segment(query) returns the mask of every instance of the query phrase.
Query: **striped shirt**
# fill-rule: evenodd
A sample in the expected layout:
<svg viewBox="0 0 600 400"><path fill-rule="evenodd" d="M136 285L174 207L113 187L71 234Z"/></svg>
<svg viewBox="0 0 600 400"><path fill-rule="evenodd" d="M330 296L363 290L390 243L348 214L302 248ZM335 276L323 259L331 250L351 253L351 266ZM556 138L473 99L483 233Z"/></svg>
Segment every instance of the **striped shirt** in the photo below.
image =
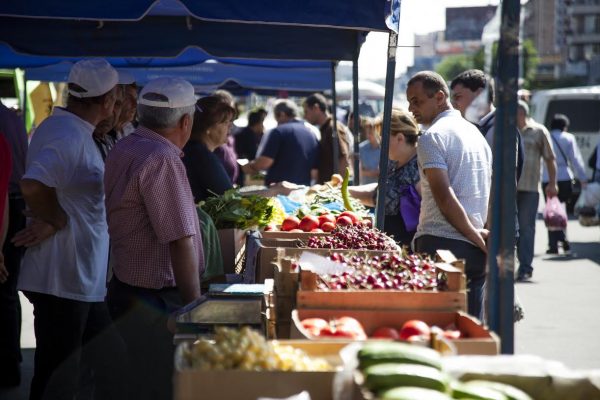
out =
<svg viewBox="0 0 600 400"><path fill-rule="evenodd" d="M106 162L105 182L107 217L112 247L113 267L114 273L120 281L133 286L155 289L176 286L168 243L192 235L199 262L199 278L204 270L204 260L199 223L192 194L181 158L183 154L179 148L162 136L146 128L140 126L130 135L118 142L108 155Z"/></svg>

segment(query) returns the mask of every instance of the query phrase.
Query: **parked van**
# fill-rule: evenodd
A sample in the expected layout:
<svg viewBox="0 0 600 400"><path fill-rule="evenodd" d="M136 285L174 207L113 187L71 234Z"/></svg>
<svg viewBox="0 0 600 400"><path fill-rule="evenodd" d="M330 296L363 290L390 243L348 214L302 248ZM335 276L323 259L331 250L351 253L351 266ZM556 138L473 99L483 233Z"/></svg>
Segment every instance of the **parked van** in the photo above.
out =
<svg viewBox="0 0 600 400"><path fill-rule="evenodd" d="M558 113L566 115L570 121L569 132L575 136L587 169L587 161L599 142L600 136L600 86L589 86L536 91L531 100L531 116L538 122L548 127L554 115ZM591 171L588 167L588 174L591 178Z"/></svg>

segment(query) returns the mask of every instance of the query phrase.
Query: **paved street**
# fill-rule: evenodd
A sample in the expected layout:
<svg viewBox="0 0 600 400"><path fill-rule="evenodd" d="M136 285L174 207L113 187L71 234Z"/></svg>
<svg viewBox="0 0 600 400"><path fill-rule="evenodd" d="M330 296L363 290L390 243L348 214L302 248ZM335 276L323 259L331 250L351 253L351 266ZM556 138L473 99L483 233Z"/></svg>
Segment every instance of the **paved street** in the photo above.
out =
<svg viewBox="0 0 600 400"><path fill-rule="evenodd" d="M581 227L577 221L569 221L568 236L572 246L572 257L545 255L547 244L547 232L542 221L538 219L536 229L536 240L533 278L531 283L518 283L516 287L517 292L525 308L525 319L515 325L515 352L519 354L533 354L560 361L571 368L600 369L600 342L598 338L600 330L600 227Z"/></svg>
<svg viewBox="0 0 600 400"><path fill-rule="evenodd" d="M600 369L600 341L598 337L600 330L600 289L600 227L581 227L576 220L569 221L568 233L572 248L572 256L547 256L545 252L547 243L547 236L543 221L537 220L533 282L517 284L517 292L525 308L525 318L515 326L515 352L519 354L532 354L559 361L574 369ZM24 348L23 383L20 388L9 391L0 391L0 400L19 400L27 398L28 386L32 371L34 339L32 307L26 299L22 296L23 312L23 326L22 347Z"/></svg>

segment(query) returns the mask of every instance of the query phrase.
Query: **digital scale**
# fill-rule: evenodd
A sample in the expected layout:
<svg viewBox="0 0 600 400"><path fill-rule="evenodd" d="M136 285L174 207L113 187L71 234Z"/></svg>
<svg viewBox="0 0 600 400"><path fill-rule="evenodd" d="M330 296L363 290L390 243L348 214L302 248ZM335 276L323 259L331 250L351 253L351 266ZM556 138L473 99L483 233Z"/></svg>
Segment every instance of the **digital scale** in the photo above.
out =
<svg viewBox="0 0 600 400"><path fill-rule="evenodd" d="M265 308L265 284L211 284L208 292L200 298L184 307L176 318L176 327L175 342L194 340L200 337L211 337L216 327L221 326L234 327L249 326L265 333L265 325L263 317Z"/></svg>

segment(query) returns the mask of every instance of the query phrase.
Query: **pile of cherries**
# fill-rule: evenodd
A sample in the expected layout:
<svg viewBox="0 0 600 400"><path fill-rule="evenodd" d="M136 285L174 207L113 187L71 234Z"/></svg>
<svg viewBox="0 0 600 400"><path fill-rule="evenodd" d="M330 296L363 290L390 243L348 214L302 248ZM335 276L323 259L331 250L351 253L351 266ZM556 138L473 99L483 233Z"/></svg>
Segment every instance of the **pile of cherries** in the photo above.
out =
<svg viewBox="0 0 600 400"><path fill-rule="evenodd" d="M320 290L348 290L365 289L378 290L419 291L442 290L446 288L446 280L444 274L438 272L430 258L423 258L417 255L385 254L378 256L364 257L356 256L345 256L341 254L335 253L330 256L331 261L342 263L349 267L348 271L338 274L320 276L321 280L318 285Z"/></svg>
<svg viewBox="0 0 600 400"><path fill-rule="evenodd" d="M332 231L331 235L323 236L311 236L308 240L307 247L312 248L345 249L368 250L389 250L394 251L399 250L398 246L394 240L378 229L362 225L356 225L338 226Z"/></svg>

